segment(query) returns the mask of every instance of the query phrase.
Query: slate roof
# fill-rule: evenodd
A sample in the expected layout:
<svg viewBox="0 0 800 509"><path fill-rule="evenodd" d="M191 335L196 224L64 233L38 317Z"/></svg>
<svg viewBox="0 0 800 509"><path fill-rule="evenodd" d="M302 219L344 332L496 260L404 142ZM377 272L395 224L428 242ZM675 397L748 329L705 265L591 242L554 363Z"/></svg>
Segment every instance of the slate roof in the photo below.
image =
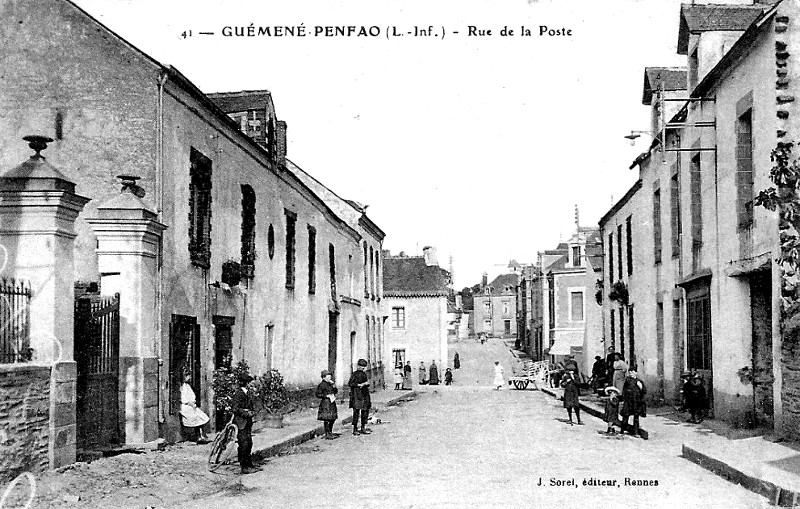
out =
<svg viewBox="0 0 800 509"><path fill-rule="evenodd" d="M496 277L489 285L496 291L505 291L506 286L510 286L511 288L515 288L519 282L519 278L518 274L511 273L509 274L502 274Z"/></svg>
<svg viewBox="0 0 800 509"><path fill-rule="evenodd" d="M247 111L251 109L256 105L266 108L271 101L271 93L267 90L254 90L252 91L226 92L220 93L210 93L206 95L222 110L226 113L233 113Z"/></svg>
<svg viewBox="0 0 800 509"><path fill-rule="evenodd" d="M449 292L443 270L437 266L427 266L423 257L384 257L383 266L384 295L388 297L395 296L427 297L432 296L447 296Z"/></svg>
<svg viewBox="0 0 800 509"><path fill-rule="evenodd" d="M709 31L744 31L770 6L761 4L745 5L699 4L681 4L677 53L685 56L688 51L689 34Z"/></svg>
<svg viewBox="0 0 800 509"><path fill-rule="evenodd" d="M647 105L651 104L653 92L660 89L662 83L665 91L672 91L685 90L687 87L687 72L685 68L669 67L646 67L644 73L644 78L642 104Z"/></svg>

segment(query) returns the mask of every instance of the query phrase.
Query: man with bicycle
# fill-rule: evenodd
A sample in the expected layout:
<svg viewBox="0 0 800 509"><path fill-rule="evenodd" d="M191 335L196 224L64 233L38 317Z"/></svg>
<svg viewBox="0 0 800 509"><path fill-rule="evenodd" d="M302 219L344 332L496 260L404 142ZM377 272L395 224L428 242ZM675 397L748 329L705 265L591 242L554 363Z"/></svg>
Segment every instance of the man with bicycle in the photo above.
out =
<svg viewBox="0 0 800 509"><path fill-rule="evenodd" d="M234 423L238 428L238 433L237 437L238 445L238 458L240 465L242 474L248 474L262 470L253 464L251 456L252 444L252 430L253 418L255 414L253 398L247 386L254 379L249 375L241 375L238 380L239 387L234 394L232 401L232 412L234 416Z"/></svg>

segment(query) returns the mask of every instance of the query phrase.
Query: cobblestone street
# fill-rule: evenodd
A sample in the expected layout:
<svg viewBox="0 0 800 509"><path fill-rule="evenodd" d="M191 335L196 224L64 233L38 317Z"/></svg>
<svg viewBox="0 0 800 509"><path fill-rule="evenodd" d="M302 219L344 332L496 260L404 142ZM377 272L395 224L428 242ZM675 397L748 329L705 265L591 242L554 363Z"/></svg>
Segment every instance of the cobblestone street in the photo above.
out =
<svg viewBox="0 0 800 509"><path fill-rule="evenodd" d="M455 386L428 387L422 397L378 415L384 422L374 426L372 435L355 437L346 432L336 441L315 440L298 449L300 453L271 459L263 465L264 471L244 477L242 485L205 499L194 501L185 507L482 507L546 507L566 503L589 503L597 507L675 507L682 503L692 503L699 507L768 507L767 500L716 476L680 457L680 438L655 435L648 441L630 437L608 437L597 432L606 429L601 420L585 415L585 426L569 426L560 402L538 391L491 390L493 360L499 360L509 376L515 361L497 339L487 345L471 343L458 345L463 368L455 372ZM658 486L626 486L626 479L649 482ZM583 485L594 481L616 483L612 486ZM662 418L650 417L644 421L645 425Z"/></svg>

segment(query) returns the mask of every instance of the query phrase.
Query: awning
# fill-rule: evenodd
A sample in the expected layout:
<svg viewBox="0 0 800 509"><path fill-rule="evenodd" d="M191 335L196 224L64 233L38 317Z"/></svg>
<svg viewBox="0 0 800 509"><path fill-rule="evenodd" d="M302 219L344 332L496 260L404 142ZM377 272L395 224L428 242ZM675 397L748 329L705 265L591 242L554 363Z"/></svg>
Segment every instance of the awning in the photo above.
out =
<svg viewBox="0 0 800 509"><path fill-rule="evenodd" d="M573 330L569 331L555 331L555 341L548 351L549 355L571 355L571 347L582 347L584 332L581 330Z"/></svg>

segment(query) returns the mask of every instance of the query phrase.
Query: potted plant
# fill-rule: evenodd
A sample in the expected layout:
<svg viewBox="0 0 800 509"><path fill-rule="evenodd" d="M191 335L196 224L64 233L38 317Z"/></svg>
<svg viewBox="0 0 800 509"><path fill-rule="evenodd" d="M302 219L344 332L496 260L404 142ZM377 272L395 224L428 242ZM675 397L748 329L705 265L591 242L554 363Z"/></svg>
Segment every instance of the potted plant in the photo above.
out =
<svg viewBox="0 0 800 509"><path fill-rule="evenodd" d="M237 286L240 282L242 277L242 268L239 262L232 260L222 263L222 270L221 281L231 287Z"/></svg>
<svg viewBox="0 0 800 509"><path fill-rule="evenodd" d="M264 420L266 427L278 428L282 428L284 412L289 402L289 398L287 390L285 386L283 377L278 369L271 369L256 379L254 391L255 391L263 409L267 412Z"/></svg>
<svg viewBox="0 0 800 509"><path fill-rule="evenodd" d="M627 305L629 301L629 292L626 284L622 281L618 281L613 284L611 290L609 294L609 300L616 301L623 305Z"/></svg>

